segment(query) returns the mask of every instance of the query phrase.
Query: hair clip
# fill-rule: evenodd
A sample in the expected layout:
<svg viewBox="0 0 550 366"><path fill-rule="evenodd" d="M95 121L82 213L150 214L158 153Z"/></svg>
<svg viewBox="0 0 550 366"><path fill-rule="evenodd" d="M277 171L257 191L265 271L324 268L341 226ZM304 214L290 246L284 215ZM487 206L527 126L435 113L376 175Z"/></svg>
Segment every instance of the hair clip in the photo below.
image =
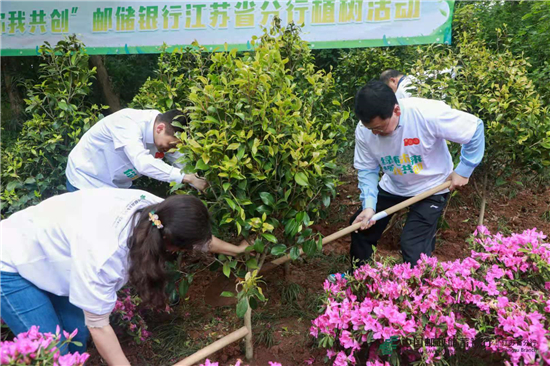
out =
<svg viewBox="0 0 550 366"><path fill-rule="evenodd" d="M152 225L157 227L157 229L159 229L163 228L163 226L157 214L156 215L154 210L149 213L149 221L152 221Z"/></svg>

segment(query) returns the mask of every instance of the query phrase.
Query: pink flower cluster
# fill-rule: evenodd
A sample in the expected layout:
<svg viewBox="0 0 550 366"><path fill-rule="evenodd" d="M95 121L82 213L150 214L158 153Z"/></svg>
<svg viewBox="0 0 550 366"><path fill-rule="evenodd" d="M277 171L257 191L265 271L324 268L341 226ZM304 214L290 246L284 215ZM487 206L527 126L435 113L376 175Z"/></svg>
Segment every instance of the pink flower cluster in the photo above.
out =
<svg viewBox="0 0 550 366"><path fill-rule="evenodd" d="M213 362L206 358L205 363L199 365L202 366L220 366L218 362ZM270 361L268 362L269 366L283 366L279 363ZM233 366L244 366L243 362L239 359L234 365L230 365Z"/></svg>
<svg viewBox="0 0 550 366"><path fill-rule="evenodd" d="M473 249L469 258L452 262L443 262L424 256L414 268L407 264L390 266L379 263L363 266L355 270L352 276L337 279L335 283L325 281L326 305L324 313L313 321L310 333L320 340L321 345L328 348L327 356L336 366L355 365L358 351L380 346L394 336L399 346L397 352L410 361L420 361L431 364L455 353L456 345L462 345L464 349L470 349L477 340L487 351L500 353L513 364L540 362L550 362L549 340L550 318L550 296L548 291L550 276L550 245L543 242L545 236L534 229L506 237L500 234L491 235L483 226L473 235L478 235L471 244ZM387 355L380 355L376 348L369 355L371 365L382 365ZM426 346L425 340L441 339L446 346ZM525 340L533 349L522 347L521 340Z"/></svg>
<svg viewBox="0 0 550 366"><path fill-rule="evenodd" d="M148 329L147 325L142 317L138 308L141 303L141 299L137 296L132 296L128 287L119 292L119 297L115 305L113 312L115 323L133 337L136 343L146 342L150 338L151 334L147 329Z"/></svg>
<svg viewBox="0 0 550 366"><path fill-rule="evenodd" d="M58 326L56 334L48 333L40 333L38 326L32 326L28 332L21 333L14 338L13 341L0 342L0 365L10 365L51 364L55 366L79 366L84 365L85 361L89 358L89 354L85 353L81 355L77 352L73 354L60 355L59 346L70 343L73 338L77 334L77 330L70 334L64 330L63 333L66 340L60 344L60 331Z"/></svg>

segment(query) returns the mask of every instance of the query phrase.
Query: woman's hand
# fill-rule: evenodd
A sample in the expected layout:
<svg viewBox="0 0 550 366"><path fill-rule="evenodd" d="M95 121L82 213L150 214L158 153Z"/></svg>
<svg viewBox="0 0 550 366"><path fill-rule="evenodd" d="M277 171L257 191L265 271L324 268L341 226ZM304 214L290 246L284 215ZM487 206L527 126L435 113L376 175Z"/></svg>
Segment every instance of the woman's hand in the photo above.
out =
<svg viewBox="0 0 550 366"><path fill-rule="evenodd" d="M244 253L249 246L251 246L251 244L245 239L243 239L237 247L238 253L240 254Z"/></svg>

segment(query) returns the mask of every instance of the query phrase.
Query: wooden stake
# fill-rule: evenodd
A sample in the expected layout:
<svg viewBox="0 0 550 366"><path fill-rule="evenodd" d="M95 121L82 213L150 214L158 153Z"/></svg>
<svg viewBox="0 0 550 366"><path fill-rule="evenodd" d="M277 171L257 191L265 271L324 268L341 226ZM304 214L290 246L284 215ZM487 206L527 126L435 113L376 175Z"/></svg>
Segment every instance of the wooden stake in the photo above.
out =
<svg viewBox="0 0 550 366"><path fill-rule="evenodd" d="M251 312L251 308L249 303L244 319L245 327L247 329L247 333L245 339L245 356L248 361L252 360L253 356L253 352L252 331Z"/></svg>
<svg viewBox="0 0 550 366"><path fill-rule="evenodd" d="M217 341L198 351L192 355L173 365L174 366L190 366L195 364L228 345L232 343L241 339L247 335L249 331L247 327L242 327Z"/></svg>

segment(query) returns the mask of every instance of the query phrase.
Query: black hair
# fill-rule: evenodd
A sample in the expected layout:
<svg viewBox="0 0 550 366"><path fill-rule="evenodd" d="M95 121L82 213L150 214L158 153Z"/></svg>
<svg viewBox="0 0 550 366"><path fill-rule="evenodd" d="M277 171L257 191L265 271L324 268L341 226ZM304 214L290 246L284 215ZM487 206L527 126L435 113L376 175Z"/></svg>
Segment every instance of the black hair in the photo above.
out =
<svg viewBox="0 0 550 366"><path fill-rule="evenodd" d="M167 281L166 277L165 262L168 258L167 245L169 244L180 249L207 251L212 239L212 235L209 212L200 199L193 196L184 195L170 196L160 203L148 206L135 212L132 220L136 223L132 235L128 238L129 258L129 281L136 289L143 301L155 306L162 306L166 301L165 288ZM157 215L163 227L159 229L149 218L149 213L153 211Z"/></svg>
<svg viewBox="0 0 550 366"><path fill-rule="evenodd" d="M189 121L187 114L177 109L173 109L161 114L156 117L155 124L161 123L165 123L166 132L171 136L174 136L176 132L183 132L183 129L177 126L172 125L172 122L179 122L182 126L187 126Z"/></svg>
<svg viewBox="0 0 550 366"><path fill-rule="evenodd" d="M380 81L387 85L389 82L391 78L396 78L404 75L403 73L397 70L393 69L389 69L384 71L383 71L381 75L380 76Z"/></svg>
<svg viewBox="0 0 550 366"><path fill-rule="evenodd" d="M379 117L384 120L390 118L393 114L394 107L397 103L397 99L392 89L381 81L373 80L358 91L356 95L354 109L356 117L365 125L370 123L374 118Z"/></svg>

